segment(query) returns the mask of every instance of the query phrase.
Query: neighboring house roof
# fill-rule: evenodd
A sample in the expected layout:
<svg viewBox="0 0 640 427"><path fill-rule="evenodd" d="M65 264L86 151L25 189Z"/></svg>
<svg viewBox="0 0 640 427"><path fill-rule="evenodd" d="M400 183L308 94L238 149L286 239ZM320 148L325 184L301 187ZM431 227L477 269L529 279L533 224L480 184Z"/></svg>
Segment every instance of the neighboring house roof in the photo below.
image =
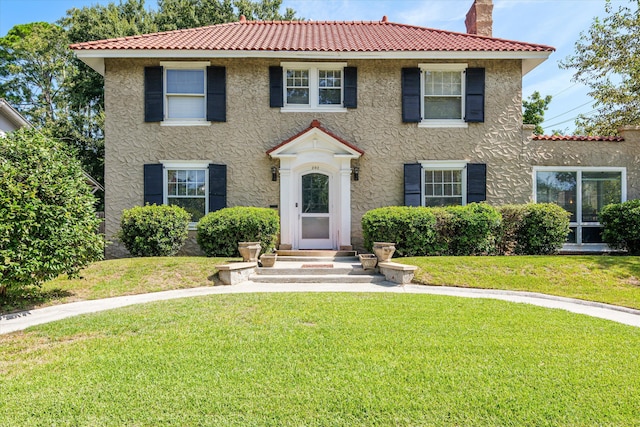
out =
<svg viewBox="0 0 640 427"><path fill-rule="evenodd" d="M99 72L104 74L104 57L200 57L204 56L229 57L279 57L322 58L370 58L375 59L426 58L433 59L513 58L524 59L523 72L528 72L548 57L555 49L549 46L388 22L385 16L381 21L247 21L244 17L238 22L188 29L81 43L71 45L77 56Z"/></svg>
<svg viewBox="0 0 640 427"><path fill-rule="evenodd" d="M624 141L624 138L620 136L594 136L572 135L534 135L532 139L539 141L601 141L620 142Z"/></svg>
<svg viewBox="0 0 640 427"><path fill-rule="evenodd" d="M25 118L3 98L0 98L0 117L6 120L0 120L0 135L12 131L16 130L23 127L31 127L31 125L27 119ZM11 123L9 124L14 125L10 128L5 125Z"/></svg>

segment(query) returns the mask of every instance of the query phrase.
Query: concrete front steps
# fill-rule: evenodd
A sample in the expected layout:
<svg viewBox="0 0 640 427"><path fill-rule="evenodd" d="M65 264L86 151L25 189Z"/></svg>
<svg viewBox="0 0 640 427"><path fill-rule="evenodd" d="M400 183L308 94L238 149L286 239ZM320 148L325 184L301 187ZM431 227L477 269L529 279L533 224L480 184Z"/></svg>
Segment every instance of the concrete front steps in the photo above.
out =
<svg viewBox="0 0 640 427"><path fill-rule="evenodd" d="M249 277L250 281L258 283L381 283L386 281L385 277L376 271L363 269L358 258L353 251L278 251L278 258L273 268L257 267Z"/></svg>

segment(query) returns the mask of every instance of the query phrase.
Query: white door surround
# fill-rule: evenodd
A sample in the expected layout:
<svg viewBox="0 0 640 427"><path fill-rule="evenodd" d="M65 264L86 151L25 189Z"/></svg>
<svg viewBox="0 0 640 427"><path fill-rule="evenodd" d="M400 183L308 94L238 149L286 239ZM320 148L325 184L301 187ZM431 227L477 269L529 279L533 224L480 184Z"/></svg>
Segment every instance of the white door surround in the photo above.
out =
<svg viewBox="0 0 640 427"><path fill-rule="evenodd" d="M271 157L280 160L280 208L281 228L280 249L351 249L351 160L360 157L364 152L323 128L318 121L314 120L309 128L280 144L267 152ZM314 240L305 240L301 234L302 206L302 177L311 173L318 173L329 177L329 214L324 216L329 219L330 239ZM303 245L316 246L307 248Z"/></svg>

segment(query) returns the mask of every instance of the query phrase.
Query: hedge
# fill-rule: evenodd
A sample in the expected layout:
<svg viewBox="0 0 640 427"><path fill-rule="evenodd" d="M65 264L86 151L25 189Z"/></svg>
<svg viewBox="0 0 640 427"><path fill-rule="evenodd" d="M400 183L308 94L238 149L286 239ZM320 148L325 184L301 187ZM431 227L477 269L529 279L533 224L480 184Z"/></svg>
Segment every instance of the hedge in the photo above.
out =
<svg viewBox="0 0 640 427"><path fill-rule="evenodd" d="M612 248L617 249L627 250L630 255L640 255L640 200L635 199L623 203L611 204L604 207L599 214L599 221L604 227L602 236L604 241Z"/></svg>
<svg viewBox="0 0 640 427"><path fill-rule="evenodd" d="M160 205L147 205L145 206L138 206L124 211L121 220L121 229L118 234L118 238L132 255L136 257L163 256L171 256L176 254L183 246L188 236L188 227L191 217L187 211L178 206Z"/></svg>
<svg viewBox="0 0 640 427"><path fill-rule="evenodd" d="M499 208L503 219L501 239L498 245L504 254L530 255L543 255L556 253L566 241L569 231L569 213L558 205L551 203L530 203L522 205L506 205Z"/></svg>
<svg viewBox="0 0 640 427"><path fill-rule="evenodd" d="M200 220L197 226L197 242L207 256L238 256L238 242L249 241L260 241L262 248L262 253L272 250L276 245L280 224L279 217L276 211L270 208L248 207L231 207L209 213Z"/></svg>

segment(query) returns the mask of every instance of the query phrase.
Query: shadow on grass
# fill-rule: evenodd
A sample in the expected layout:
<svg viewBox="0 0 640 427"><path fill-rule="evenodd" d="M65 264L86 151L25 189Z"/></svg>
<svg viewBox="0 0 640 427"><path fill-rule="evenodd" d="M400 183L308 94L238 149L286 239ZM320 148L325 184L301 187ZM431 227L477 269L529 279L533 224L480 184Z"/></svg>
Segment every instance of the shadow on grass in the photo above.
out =
<svg viewBox="0 0 640 427"><path fill-rule="evenodd" d="M640 257L634 256L613 254L611 255L604 255L595 257L600 268L608 270L614 268L627 276L634 279L630 283L636 285L640 285Z"/></svg>
<svg viewBox="0 0 640 427"><path fill-rule="evenodd" d="M73 296L75 294L67 290L59 289L53 289L44 291L37 287L30 287L25 289L8 289L5 295L0 298L0 314L8 314L19 311L29 310L46 303L59 299Z"/></svg>

